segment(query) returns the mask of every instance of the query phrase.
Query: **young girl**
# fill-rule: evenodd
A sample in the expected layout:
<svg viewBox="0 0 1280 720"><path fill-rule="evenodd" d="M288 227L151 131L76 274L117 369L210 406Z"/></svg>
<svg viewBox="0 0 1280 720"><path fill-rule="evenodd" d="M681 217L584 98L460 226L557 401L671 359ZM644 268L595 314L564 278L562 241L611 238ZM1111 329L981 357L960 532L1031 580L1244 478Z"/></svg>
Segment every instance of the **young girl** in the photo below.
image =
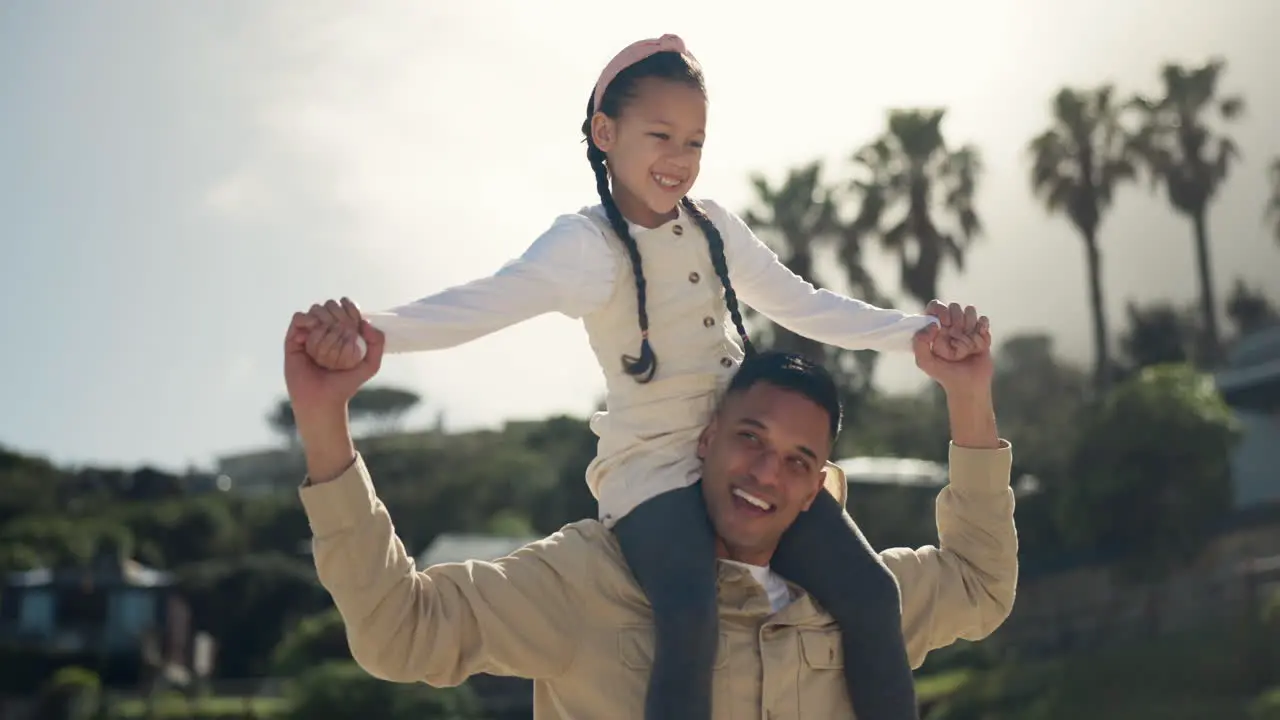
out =
<svg viewBox="0 0 1280 720"><path fill-rule="evenodd" d="M385 334L387 353L425 351L458 345L553 310L582 320L607 382L607 411L594 415L590 426L599 437L598 454L587 470L587 481L599 502L601 520L613 529L633 573L653 606L656 640L645 714L650 720L710 719L712 670L718 643L714 537L700 492L696 442L723 387L744 357L754 352L741 318L739 299L781 325L821 342L851 349L909 350L913 335L938 319L878 308L814 287L788 270L736 215L709 201L694 201L687 194L698 176L707 107L702 71L679 38L669 35L626 47L604 70L589 101L583 130L601 204L558 217L521 257L490 276L366 318ZM897 584L843 509L844 475L829 463L827 483L840 500L826 494L796 521L774 557L772 569L809 591L842 627L845 676L854 710L860 720L901 720L918 716L902 633ZM347 370L363 357L358 335L359 312L346 300L311 308L317 328L344 333L344 342L323 352L310 342L314 360L327 367ZM953 360L967 353L960 337L950 345L940 342L934 352ZM929 309L957 332L944 307L935 303Z"/></svg>

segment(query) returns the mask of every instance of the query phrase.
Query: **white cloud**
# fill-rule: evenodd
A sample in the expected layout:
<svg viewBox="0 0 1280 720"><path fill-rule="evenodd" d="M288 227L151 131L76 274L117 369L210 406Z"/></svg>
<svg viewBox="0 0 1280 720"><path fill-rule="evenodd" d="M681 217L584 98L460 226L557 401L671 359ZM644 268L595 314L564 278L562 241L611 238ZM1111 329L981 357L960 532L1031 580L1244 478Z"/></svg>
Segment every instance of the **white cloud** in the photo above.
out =
<svg viewBox="0 0 1280 720"><path fill-rule="evenodd" d="M272 205L272 199L269 187L260 173L246 170L241 170L220 180L210 188L204 196L203 207L220 215L240 220L260 217L269 212Z"/></svg>
<svg viewBox="0 0 1280 720"><path fill-rule="evenodd" d="M233 356L227 365L223 380L223 388L229 390L245 384L251 381L260 368L259 358L249 353L243 353Z"/></svg>

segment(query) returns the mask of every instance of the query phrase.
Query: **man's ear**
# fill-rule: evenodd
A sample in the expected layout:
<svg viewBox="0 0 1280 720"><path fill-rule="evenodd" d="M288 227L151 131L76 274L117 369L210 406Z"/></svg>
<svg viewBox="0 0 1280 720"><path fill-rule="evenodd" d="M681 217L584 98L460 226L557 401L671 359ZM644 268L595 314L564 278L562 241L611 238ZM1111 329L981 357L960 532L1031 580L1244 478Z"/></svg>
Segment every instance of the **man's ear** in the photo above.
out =
<svg viewBox="0 0 1280 720"><path fill-rule="evenodd" d="M698 440L697 449L697 457L701 460L705 460L708 453L711 440L715 432L717 422L717 418L713 415L711 420L701 433Z"/></svg>
<svg viewBox="0 0 1280 720"><path fill-rule="evenodd" d="M616 142L616 122L601 112L597 112L592 116L591 125L592 141L603 152L610 152Z"/></svg>

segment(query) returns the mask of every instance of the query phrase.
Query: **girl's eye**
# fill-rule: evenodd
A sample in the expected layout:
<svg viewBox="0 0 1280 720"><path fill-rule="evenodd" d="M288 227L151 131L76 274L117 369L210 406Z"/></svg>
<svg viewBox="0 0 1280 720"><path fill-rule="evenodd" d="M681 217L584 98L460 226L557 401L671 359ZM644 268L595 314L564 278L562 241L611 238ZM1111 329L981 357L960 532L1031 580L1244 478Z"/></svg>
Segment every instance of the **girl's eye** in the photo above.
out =
<svg viewBox="0 0 1280 720"><path fill-rule="evenodd" d="M694 148L701 149L702 149L704 143L702 141L698 141L696 142L692 142L691 144Z"/></svg>
<svg viewBox="0 0 1280 720"><path fill-rule="evenodd" d="M669 135L665 133L649 133L654 137L665 141L670 139Z"/></svg>

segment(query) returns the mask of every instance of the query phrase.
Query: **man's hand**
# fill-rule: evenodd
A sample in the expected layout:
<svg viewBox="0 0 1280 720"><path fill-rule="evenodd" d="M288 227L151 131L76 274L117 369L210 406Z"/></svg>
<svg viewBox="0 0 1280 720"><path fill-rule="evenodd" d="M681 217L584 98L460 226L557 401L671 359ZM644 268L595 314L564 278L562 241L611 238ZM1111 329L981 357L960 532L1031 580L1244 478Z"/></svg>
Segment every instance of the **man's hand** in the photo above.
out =
<svg viewBox="0 0 1280 720"><path fill-rule="evenodd" d="M329 300L322 304L314 304L307 313L299 318L295 317L295 322L310 332L306 348L308 354L316 364L325 369L344 371L354 369L364 358L367 352L360 341L363 318L357 304L345 297L340 300ZM326 332L316 332L317 328L322 328Z"/></svg>
<svg viewBox="0 0 1280 720"><path fill-rule="evenodd" d="M357 330L369 349L363 358L348 370L336 370L325 367L315 359L315 355L331 357L336 348L346 343L354 343L354 335L350 336L342 327L317 325L308 314L295 313L285 343L285 380L291 402L297 417L313 409L322 411L345 407L361 386L376 374L380 367L385 336L364 320Z"/></svg>
<svg viewBox="0 0 1280 720"><path fill-rule="evenodd" d="M305 313L295 313L285 339L285 380L299 435L305 451L309 479L314 483L335 479L349 466L354 457L354 448L349 432L347 406L360 387L378 372L383 354L384 336L366 321L361 321L360 334L368 348L363 359L349 370L333 370L322 367L312 358L310 347L325 353L342 340L341 332L317 323Z"/></svg>
<svg viewBox="0 0 1280 720"><path fill-rule="evenodd" d="M988 318L977 316L971 307L962 313L966 327L973 317L972 347L968 348L969 354L960 360L948 360L940 357L934 345L953 340L942 328L931 325L916 335L913 347L917 365L943 388L947 398L952 440L956 445L971 448L999 448L1000 444L996 425L992 392L993 363L991 355L991 341Z"/></svg>
<svg viewBox="0 0 1280 720"><path fill-rule="evenodd" d="M980 318L974 306L961 307L958 303L945 304L935 299L928 304L924 314L936 317L941 327L941 337L935 338L931 343L931 349L935 356L948 361L960 361L981 351L981 332L986 329L988 323L985 317Z"/></svg>
<svg viewBox="0 0 1280 720"><path fill-rule="evenodd" d="M933 311L935 302L948 317L941 327L930 325L916 335L913 345L917 365L948 392L989 388L993 372L989 320L984 316L979 317L972 306L961 309L959 305L943 306L935 300L929 308Z"/></svg>

